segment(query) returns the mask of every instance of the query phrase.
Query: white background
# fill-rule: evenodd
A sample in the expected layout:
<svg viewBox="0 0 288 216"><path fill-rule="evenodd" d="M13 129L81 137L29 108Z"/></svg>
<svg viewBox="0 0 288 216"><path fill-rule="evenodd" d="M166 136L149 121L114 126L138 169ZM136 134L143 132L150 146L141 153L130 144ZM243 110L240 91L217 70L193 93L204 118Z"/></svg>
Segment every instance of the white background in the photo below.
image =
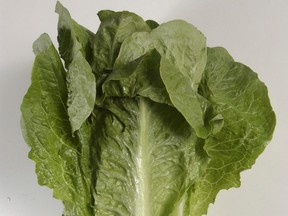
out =
<svg viewBox="0 0 288 216"><path fill-rule="evenodd" d="M260 79L265 82L268 87L272 105L277 115L277 125L272 142L268 146L265 151L258 159L252 170L245 171L241 175L242 187L219 192L215 205L210 205L208 216L288 216L288 145L287 141L288 107L288 0L162 0L62 0L62 4L67 7L75 20L95 32L99 24L96 14L100 9L129 10L137 13L145 19L154 19L161 23L173 19L184 19L193 24L205 34L209 46L223 46L230 52L234 59L248 65L259 74ZM31 47L34 40L43 32L47 32L56 43L57 16L54 12L55 1L51 0L42 1L38 0L0 0L0 165L0 216L61 216L62 206L60 202L52 198L52 192L47 188L38 186L36 176L34 172L34 163L27 158L29 149L26 145L22 137L19 123L20 113L19 109L22 98L30 84L30 75L34 56Z"/></svg>

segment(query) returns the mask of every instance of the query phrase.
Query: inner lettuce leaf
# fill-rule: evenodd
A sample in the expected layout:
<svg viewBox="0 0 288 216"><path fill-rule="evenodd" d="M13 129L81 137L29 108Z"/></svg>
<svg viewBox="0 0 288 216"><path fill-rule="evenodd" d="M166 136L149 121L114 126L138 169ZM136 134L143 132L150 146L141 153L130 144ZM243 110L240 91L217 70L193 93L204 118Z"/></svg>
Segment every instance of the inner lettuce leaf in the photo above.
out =
<svg viewBox="0 0 288 216"><path fill-rule="evenodd" d="M235 61L224 48L219 47L211 48L207 47L204 35L192 25L182 20L176 20L161 24L151 20L146 21L136 14L127 11L119 12L104 10L98 13L101 23L97 33L93 33L72 19L67 9L57 2L56 11L59 15L58 30L59 55L47 34L41 35L33 44L35 59L32 72L31 84L23 100L21 107L21 126L24 138L30 147L29 158L35 161L38 184L47 186L53 190L53 196L63 202L63 216L201 216L206 214L210 203L214 203L217 194L220 190L240 186L240 172L250 168L272 138L276 119L270 103L266 86L250 68Z"/></svg>
<svg viewBox="0 0 288 216"><path fill-rule="evenodd" d="M109 11L105 11L101 11L97 14L101 22L101 23L97 32L94 38L93 51L94 58L93 61L93 69L96 75L96 77L100 79L111 73L115 59L117 58L121 45L126 38L135 32L141 31L145 31L149 32L151 30L147 23L139 16L133 13L127 11L119 12Z"/></svg>

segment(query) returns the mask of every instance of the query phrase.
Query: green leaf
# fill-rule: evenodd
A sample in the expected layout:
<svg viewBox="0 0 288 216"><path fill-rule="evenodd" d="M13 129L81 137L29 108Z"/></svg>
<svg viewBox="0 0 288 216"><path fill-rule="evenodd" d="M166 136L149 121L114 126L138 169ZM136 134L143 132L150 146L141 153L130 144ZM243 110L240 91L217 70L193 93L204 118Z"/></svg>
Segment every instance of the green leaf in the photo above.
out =
<svg viewBox="0 0 288 216"><path fill-rule="evenodd" d="M206 40L202 33L189 23L181 20L175 20L162 24L151 32L154 46L161 56L160 67L160 74L173 105L180 111L187 121L194 129L199 137L205 138L212 133L215 133L221 129L221 123L215 126L213 119L217 116L220 122L221 122L221 116L211 110L209 103L203 97L198 94L198 88L206 63Z"/></svg>
<svg viewBox="0 0 288 216"><path fill-rule="evenodd" d="M59 51L62 57L65 61L66 66L68 69L67 77L68 97L68 112L69 118L72 128L72 133L78 130L86 119L87 119L93 110L96 98L96 81L89 64L92 60L92 47L91 43L94 36L91 32L76 23L71 17L67 9L57 2L56 11L59 15L58 28Z"/></svg>
<svg viewBox="0 0 288 216"><path fill-rule="evenodd" d="M90 66L83 56L80 52L78 52L69 66L69 69L67 75L68 99L67 103L68 107L67 111L68 111L69 118L72 128L72 134L79 129L85 120L89 117L93 110L95 102L96 92L96 82Z"/></svg>
<svg viewBox="0 0 288 216"><path fill-rule="evenodd" d="M153 39L153 43L157 51L167 60L174 64L178 68L179 72L183 74L191 82L191 86L192 90L197 91L206 63L206 39L203 34L192 25L184 21L180 20L175 20L162 24L152 31L151 35Z"/></svg>
<svg viewBox="0 0 288 216"><path fill-rule="evenodd" d="M160 25L155 21L153 20L146 20L146 22L150 28L150 29L154 29Z"/></svg>
<svg viewBox="0 0 288 216"><path fill-rule="evenodd" d="M95 203L96 215L109 215L166 216L171 215L175 208L182 210L180 204L186 190L192 186L194 180L198 175L201 156L197 154L197 147L201 148L193 131L186 121L176 109L168 105L156 103L142 97L137 98L117 98L106 101L105 106L106 112L102 109L97 111L97 130L96 143L100 158L96 189Z"/></svg>
<svg viewBox="0 0 288 216"><path fill-rule="evenodd" d="M135 32L149 32L150 28L142 18L135 14L125 11L121 12L105 11L99 11L98 15L101 21L100 26L96 34L94 42L94 55L93 70L96 74L96 78L102 78L111 72L114 62L118 55L121 45L126 38Z"/></svg>
<svg viewBox="0 0 288 216"><path fill-rule="evenodd" d="M64 59L66 68L68 68L69 64L73 61L74 55L80 50L84 57L85 57L89 64L92 64L93 56L93 42L95 35L90 31L84 27L80 25L72 19L68 10L64 7L62 5L58 0L57 2L55 10L59 15L58 26L58 37L57 37L59 44L59 51L62 58Z"/></svg>
<svg viewBox="0 0 288 216"><path fill-rule="evenodd" d="M21 122L23 134L27 143L31 146L31 150L29 153L29 157L36 162L36 171L40 185L45 185L54 190L54 197L63 201L67 214L65 215L91 215L92 211L90 206L91 202L90 186L86 184L81 167L79 165L81 154L81 146L79 146L77 139L72 137L70 124L68 119L66 102L67 98L67 90L65 78L66 74L56 50L47 34L43 34L34 42L33 49L36 56L32 73L32 83L27 93L24 98L21 106L22 118Z"/></svg>
<svg viewBox="0 0 288 216"><path fill-rule="evenodd" d="M137 95L147 97L154 101L162 103L171 104L169 97L163 82L160 76L159 68L160 64L160 55L154 48L149 32L137 32L125 40L122 45L118 56L115 62L113 70L102 86L104 92L106 96L123 96L134 97Z"/></svg>
<svg viewBox="0 0 288 216"><path fill-rule="evenodd" d="M232 58L224 48L210 48L208 51L208 58L204 78L201 85L203 85L201 93L206 96L213 105L214 109L223 116L225 122L223 127L220 132L206 139L204 148L209 156L210 160L204 176L196 181L195 193L191 197L190 204L190 215L201 215L206 213L209 203L214 202L217 193L222 189L227 189L240 186L240 172L251 167L255 162L256 158L261 154L272 137L273 131L275 127L275 115L271 107L266 87L258 78L256 73L246 66L233 60Z"/></svg>

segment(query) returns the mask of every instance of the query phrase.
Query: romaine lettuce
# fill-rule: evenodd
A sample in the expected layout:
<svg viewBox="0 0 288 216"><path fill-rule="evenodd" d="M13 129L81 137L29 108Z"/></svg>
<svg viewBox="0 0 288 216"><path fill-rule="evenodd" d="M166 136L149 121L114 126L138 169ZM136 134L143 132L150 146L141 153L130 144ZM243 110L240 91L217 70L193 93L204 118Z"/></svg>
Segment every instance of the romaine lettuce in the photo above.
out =
<svg viewBox="0 0 288 216"><path fill-rule="evenodd" d="M34 42L33 49L36 56L32 72L32 82L23 100L21 126L26 141L31 148L29 158L35 161L39 184L53 189L55 198L63 200L64 216L200 216L207 213L208 205L213 202L219 190L240 186L240 172L251 167L271 139L275 125L275 115L271 107L266 86L258 78L256 73L246 66L235 61L223 47L208 48L203 34L190 24L181 20L175 20L160 25L152 20L145 21L136 14L128 12L100 11L99 16L101 23L96 35L74 21L67 10L58 2L55 9L59 16L58 29L59 55L47 34L42 35ZM64 68L61 57L65 64Z"/></svg>

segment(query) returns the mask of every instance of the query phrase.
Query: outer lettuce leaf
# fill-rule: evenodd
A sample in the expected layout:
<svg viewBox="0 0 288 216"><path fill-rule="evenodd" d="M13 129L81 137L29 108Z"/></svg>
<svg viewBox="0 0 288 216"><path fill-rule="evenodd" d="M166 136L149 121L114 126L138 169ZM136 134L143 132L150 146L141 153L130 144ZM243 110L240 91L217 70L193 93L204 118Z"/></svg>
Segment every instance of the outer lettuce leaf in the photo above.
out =
<svg viewBox="0 0 288 216"><path fill-rule="evenodd" d="M206 214L209 203L214 202L217 193L222 189L227 189L240 186L240 177L239 173L244 170L251 168L259 154L261 154L265 147L267 142L271 140L275 124L275 115L271 107L266 87L258 78L256 73L246 66L233 60L226 50L222 48L210 48L208 51L208 58L204 76L202 83L201 93L211 101L213 108L223 116L225 122L223 127L220 132L206 139L204 148L209 156L210 160L204 176L196 181L195 188L195 192L187 203L190 207L190 216Z"/></svg>
<svg viewBox="0 0 288 216"><path fill-rule="evenodd" d="M24 98L21 106L22 118L22 129L26 142L30 145L31 149L29 157L36 162L36 172L38 176L38 181L40 185L45 185L54 190L54 197L63 201L65 209L66 215L92 215L90 186L85 179L90 177L88 176L84 177L82 168L80 164L82 153L81 146L76 138L72 137L70 124L68 119L66 102L67 100L67 90L65 78L66 74L56 50L47 34L43 34L34 43L33 48L36 56L32 73L32 83L27 93Z"/></svg>
<svg viewBox="0 0 288 216"><path fill-rule="evenodd" d="M190 126L177 110L170 106L153 102L148 99L142 97L138 98L118 98L108 100L105 104L106 111L100 110L97 112L96 141L97 148L100 152L99 159L100 157L96 189L97 193L95 200L96 215L111 215L164 216L171 215L174 210L182 211L181 200L184 195L186 190L192 186L195 178L198 177L200 162L202 155L198 153L202 147Z"/></svg>
<svg viewBox="0 0 288 216"><path fill-rule="evenodd" d="M65 64L68 69L67 75L68 97L68 109L67 109L73 133L79 129L83 123L89 116L93 110L96 98L96 81L89 64L92 60L92 42L94 34L76 23L71 17L67 9L57 2L56 11L59 15L58 28L59 51L62 57L65 61Z"/></svg>

